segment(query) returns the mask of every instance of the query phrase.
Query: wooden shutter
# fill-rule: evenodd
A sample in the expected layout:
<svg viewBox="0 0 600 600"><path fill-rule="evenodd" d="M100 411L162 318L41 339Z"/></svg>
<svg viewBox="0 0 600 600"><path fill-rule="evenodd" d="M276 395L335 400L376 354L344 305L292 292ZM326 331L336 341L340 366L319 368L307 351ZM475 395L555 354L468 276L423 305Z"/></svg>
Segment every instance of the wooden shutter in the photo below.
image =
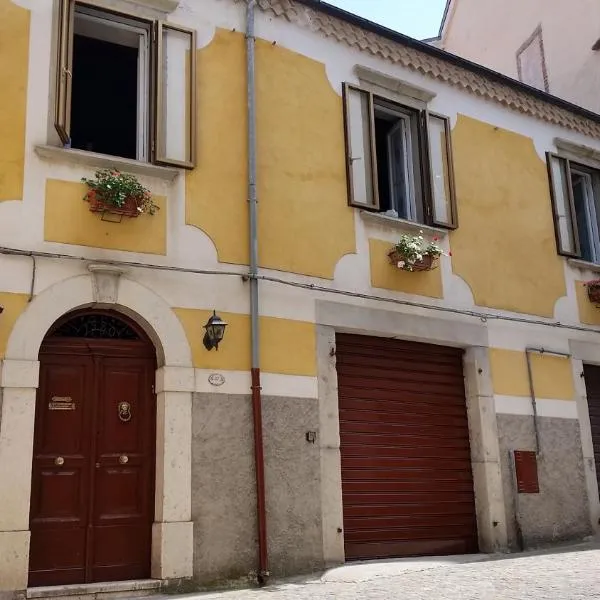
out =
<svg viewBox="0 0 600 600"><path fill-rule="evenodd" d="M373 98L372 94L348 84L344 84L343 91L348 189L348 202L352 206L369 210L379 210L379 203L375 142L375 131Z"/></svg>
<svg viewBox="0 0 600 600"><path fill-rule="evenodd" d="M193 30L160 21L156 25L156 43L155 80L156 84L154 140L154 161L159 164L193 169L195 165L196 117L196 34Z"/></svg>
<svg viewBox="0 0 600 600"><path fill-rule="evenodd" d="M431 224L450 229L455 229L458 225L453 162L452 157L451 135L449 122L447 118L427 112L426 121L426 132L427 148L429 160L429 200L431 204Z"/></svg>
<svg viewBox="0 0 600 600"><path fill-rule="evenodd" d="M58 0L58 52L56 78L55 117L55 127L64 145L70 145L71 98L72 88L72 72L74 9L74 0Z"/></svg>
<svg viewBox="0 0 600 600"><path fill-rule="evenodd" d="M430 113L426 110L421 110L419 117L421 152L421 169L423 184L423 200L427 224L454 230L458 225L451 143L449 120L445 117Z"/></svg>
<svg viewBox="0 0 600 600"><path fill-rule="evenodd" d="M580 249L575 212L569 161L564 158L547 152L547 165L549 176L553 215L557 249L558 253L565 256L580 257Z"/></svg>

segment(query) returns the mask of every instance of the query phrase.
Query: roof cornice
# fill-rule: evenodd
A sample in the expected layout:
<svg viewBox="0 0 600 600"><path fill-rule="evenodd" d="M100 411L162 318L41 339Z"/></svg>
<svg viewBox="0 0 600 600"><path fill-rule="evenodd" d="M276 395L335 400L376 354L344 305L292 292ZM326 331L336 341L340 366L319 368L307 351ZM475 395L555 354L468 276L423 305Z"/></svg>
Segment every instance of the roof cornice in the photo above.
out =
<svg viewBox="0 0 600 600"><path fill-rule="evenodd" d="M389 62L400 65L478 96L492 100L524 114L595 137L600 137L600 115L541 91L487 68L367 20L319 0L257 0L257 5L261 10L344 44L362 52L367 52ZM246 0L232 0L238 4Z"/></svg>

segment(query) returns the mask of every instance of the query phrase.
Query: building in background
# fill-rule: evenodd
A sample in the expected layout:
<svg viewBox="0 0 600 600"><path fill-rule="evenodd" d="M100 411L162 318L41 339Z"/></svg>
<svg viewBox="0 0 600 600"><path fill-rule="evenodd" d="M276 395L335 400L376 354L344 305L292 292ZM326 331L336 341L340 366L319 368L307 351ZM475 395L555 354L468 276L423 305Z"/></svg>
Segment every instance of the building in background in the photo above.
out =
<svg viewBox="0 0 600 600"><path fill-rule="evenodd" d="M438 38L434 42L438 47L593 111L600 113L600 4L594 0L507 0L499 3L494 0L448 0Z"/></svg>
<svg viewBox="0 0 600 600"><path fill-rule="evenodd" d="M597 530L600 509L595 458L600 454L600 309L589 283L600 269L598 181L600 177L600 117L447 53L313 0L61 0L0 0L0 478L0 598L50 596L149 593L162 587L248 584L361 559L506 550L584 537ZM139 214L131 203L109 210L84 182L100 168L126 173L129 193L142 183L156 212ZM438 263L407 270L410 246L389 257L404 234L437 243L444 252ZM228 324L216 351L213 347L222 332L213 311Z"/></svg>

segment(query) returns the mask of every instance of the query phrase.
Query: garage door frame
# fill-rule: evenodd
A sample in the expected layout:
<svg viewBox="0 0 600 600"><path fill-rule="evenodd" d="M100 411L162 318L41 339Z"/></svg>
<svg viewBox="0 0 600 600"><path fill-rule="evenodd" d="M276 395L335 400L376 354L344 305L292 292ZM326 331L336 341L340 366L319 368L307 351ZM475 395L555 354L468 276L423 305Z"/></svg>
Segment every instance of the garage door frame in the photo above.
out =
<svg viewBox="0 0 600 600"><path fill-rule="evenodd" d="M321 496L324 561L327 566L343 563L345 559L344 548L340 444L337 377L335 357L336 333L348 333L380 337L394 337L410 341L464 348L464 370L479 544L480 552L493 552L507 550L506 512L504 504L500 466L500 455L488 352L487 330L484 325L456 319L445 319L367 308L332 302L317 302L317 347L321 461Z"/></svg>
<svg viewBox="0 0 600 600"><path fill-rule="evenodd" d="M594 448L592 436L586 385L582 376L584 365L600 366L600 344L591 342L571 339L569 345L572 356L573 380L575 385L578 419L580 431L584 467L591 525L595 534L600 533L600 493L596 475L596 471L600 466L595 464Z"/></svg>

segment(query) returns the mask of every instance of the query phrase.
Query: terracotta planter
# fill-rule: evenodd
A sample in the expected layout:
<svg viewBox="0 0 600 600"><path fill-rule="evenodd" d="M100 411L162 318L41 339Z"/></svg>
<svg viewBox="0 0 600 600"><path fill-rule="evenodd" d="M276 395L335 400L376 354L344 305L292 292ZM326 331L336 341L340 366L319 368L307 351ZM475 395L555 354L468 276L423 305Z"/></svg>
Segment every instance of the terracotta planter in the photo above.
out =
<svg viewBox="0 0 600 600"><path fill-rule="evenodd" d="M587 285L586 287L589 299L592 303L600 305L600 283L595 285Z"/></svg>
<svg viewBox="0 0 600 600"><path fill-rule="evenodd" d="M412 266L412 272L429 271L438 267L438 257L434 257L430 255L424 255L420 261L415 262ZM407 262L404 256L401 254L394 248L388 254L389 259L391 264L397 267L398 263L402 261Z"/></svg>
<svg viewBox="0 0 600 600"><path fill-rule="evenodd" d="M138 204L135 198L127 198L124 204L120 207L105 202L98 198L97 194L92 190L87 194L86 199L90 206L90 211L98 213L108 213L135 218L139 216Z"/></svg>

